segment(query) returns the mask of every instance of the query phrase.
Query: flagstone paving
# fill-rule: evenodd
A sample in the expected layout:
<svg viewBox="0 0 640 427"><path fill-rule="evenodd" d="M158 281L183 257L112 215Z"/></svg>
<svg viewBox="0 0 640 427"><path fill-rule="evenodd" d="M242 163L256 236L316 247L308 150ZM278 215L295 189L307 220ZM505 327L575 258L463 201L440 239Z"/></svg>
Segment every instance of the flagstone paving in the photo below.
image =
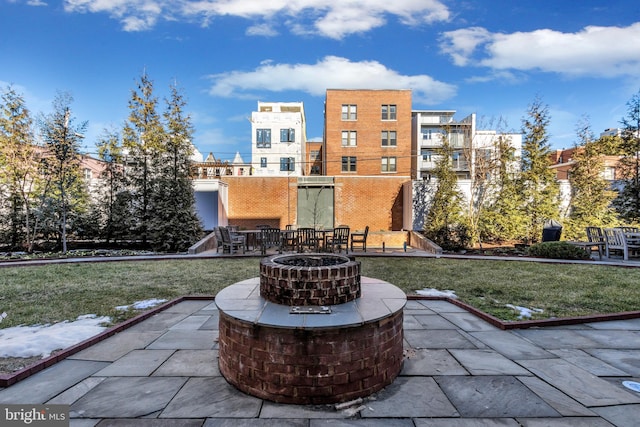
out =
<svg viewBox="0 0 640 427"><path fill-rule="evenodd" d="M640 381L640 322L636 319L543 328L503 331L447 301L410 300L405 309L405 359L401 373L391 385L346 410L337 410L334 405L286 405L265 401L242 393L226 382L217 366L218 312L213 300L185 300L28 378L0 391L0 403L42 403L70 405L71 426L144 426L211 427L215 426L302 427L442 427L637 426L640 410L640 393L625 388L622 381Z"/></svg>

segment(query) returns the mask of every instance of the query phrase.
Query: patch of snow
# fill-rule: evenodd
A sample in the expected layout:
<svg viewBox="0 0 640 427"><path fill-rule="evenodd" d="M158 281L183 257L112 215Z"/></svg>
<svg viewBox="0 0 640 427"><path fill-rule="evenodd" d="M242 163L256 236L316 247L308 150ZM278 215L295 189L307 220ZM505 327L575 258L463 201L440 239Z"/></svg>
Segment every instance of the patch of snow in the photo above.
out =
<svg viewBox="0 0 640 427"><path fill-rule="evenodd" d="M26 326L19 326L0 329L0 358L7 357L33 357L38 356L47 357L55 350L68 348L104 331L106 327L102 325L111 321L109 317L98 317L94 314L80 315L75 321L66 321L53 324ZM126 310L130 308L141 310L165 303L166 299L151 299L142 301L138 301L131 305L115 307L119 310ZM0 319L7 316L3 313Z"/></svg>
<svg viewBox="0 0 640 427"><path fill-rule="evenodd" d="M53 324L26 326L19 326L0 329L0 357L30 357L39 356L46 357L54 350L67 348L103 332L107 328L101 325L110 322L110 317L98 317L94 315L83 315L73 322L66 321Z"/></svg>
<svg viewBox="0 0 640 427"><path fill-rule="evenodd" d="M136 301L132 305L126 306L116 306L116 310L122 311L126 311L131 308L135 310L141 310L153 307L161 304L167 301L166 299L148 299L150 300Z"/></svg>
<svg viewBox="0 0 640 427"><path fill-rule="evenodd" d="M451 290L446 290L442 291L432 288L425 288L427 289L417 290L416 292L417 294L425 296L440 297L447 297L451 298L456 299L455 291Z"/></svg>
<svg viewBox="0 0 640 427"><path fill-rule="evenodd" d="M529 308L519 306L515 306L511 304L506 304L505 306L519 312L519 314L518 319L531 318L531 316L535 313L543 313L544 311L545 310L534 308L531 309Z"/></svg>

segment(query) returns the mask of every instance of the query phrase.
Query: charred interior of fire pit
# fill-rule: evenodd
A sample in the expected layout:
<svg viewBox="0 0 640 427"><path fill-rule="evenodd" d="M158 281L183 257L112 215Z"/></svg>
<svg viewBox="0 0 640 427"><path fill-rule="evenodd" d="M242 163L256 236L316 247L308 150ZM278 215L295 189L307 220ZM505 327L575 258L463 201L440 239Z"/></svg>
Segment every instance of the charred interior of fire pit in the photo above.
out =
<svg viewBox="0 0 640 427"><path fill-rule="evenodd" d="M403 310L406 300L405 293L388 282L361 276L359 262L344 256L331 254L297 254L266 257L260 261L260 277L237 283L222 290L215 299L220 311L219 365L222 375L237 388L254 396L281 403L308 404L336 403L370 395L391 383L401 370L403 350Z"/></svg>

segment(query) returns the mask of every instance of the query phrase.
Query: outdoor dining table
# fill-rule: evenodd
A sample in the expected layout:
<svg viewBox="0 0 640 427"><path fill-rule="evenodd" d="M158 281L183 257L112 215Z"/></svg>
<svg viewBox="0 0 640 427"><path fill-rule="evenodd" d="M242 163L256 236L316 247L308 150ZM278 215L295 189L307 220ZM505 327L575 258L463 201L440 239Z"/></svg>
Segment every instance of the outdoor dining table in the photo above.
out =
<svg viewBox="0 0 640 427"><path fill-rule="evenodd" d="M246 236L246 238L247 250L250 245L253 248L250 250L254 250L257 248L259 240L258 237L260 236L261 230L259 229L255 229L251 230L239 230L234 233L242 235Z"/></svg>

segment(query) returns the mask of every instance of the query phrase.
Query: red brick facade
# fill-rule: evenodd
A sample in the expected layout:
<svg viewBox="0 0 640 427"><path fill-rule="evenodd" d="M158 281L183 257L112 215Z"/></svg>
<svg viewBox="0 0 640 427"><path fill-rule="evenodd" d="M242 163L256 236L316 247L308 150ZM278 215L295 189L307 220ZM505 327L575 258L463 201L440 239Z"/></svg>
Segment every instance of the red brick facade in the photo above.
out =
<svg viewBox="0 0 640 427"><path fill-rule="evenodd" d="M411 176L412 163L411 158L411 111L412 107L410 90L327 90L325 105L325 174L329 176L350 175L402 175ZM382 171L382 158L395 160L395 170ZM345 172L342 160L344 157L355 160L355 172L350 165ZM355 137L355 146L350 139L346 146L343 141L343 132L348 132ZM395 142L383 141L383 132L394 132ZM394 116L383 119L383 108L393 107ZM347 118L343 116L343 105L347 108Z"/></svg>
<svg viewBox="0 0 640 427"><path fill-rule="evenodd" d="M401 230L403 226L403 197L412 195L403 195L403 183L411 179L407 176L336 176L334 180L334 225L347 224L354 230L363 230L368 224L371 231ZM228 184L228 203L227 210L228 222L250 230L261 223L283 228L288 224L297 224L297 178L273 177L234 177L226 176L221 179Z"/></svg>

